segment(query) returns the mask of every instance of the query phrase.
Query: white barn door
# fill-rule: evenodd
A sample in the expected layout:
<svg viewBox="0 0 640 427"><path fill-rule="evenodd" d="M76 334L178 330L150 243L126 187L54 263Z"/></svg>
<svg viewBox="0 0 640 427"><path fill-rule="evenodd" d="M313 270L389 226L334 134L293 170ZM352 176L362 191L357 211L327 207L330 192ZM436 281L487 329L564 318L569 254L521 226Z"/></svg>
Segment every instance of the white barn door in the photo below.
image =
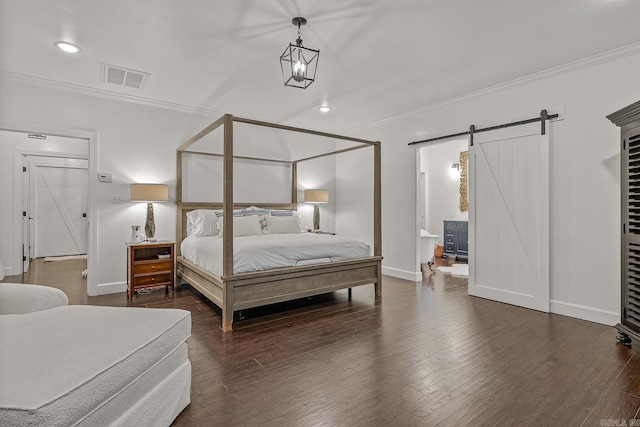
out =
<svg viewBox="0 0 640 427"><path fill-rule="evenodd" d="M35 247L35 257L74 255L87 253L88 228L87 177L87 161L79 159L57 159L35 160L31 157L29 163L30 180L30 213L32 234L30 244L32 251Z"/></svg>
<svg viewBox="0 0 640 427"><path fill-rule="evenodd" d="M540 122L474 134L473 143L469 151L469 268L470 272L468 291L471 295L542 311L549 313L549 126L546 122L546 135L542 135Z"/></svg>

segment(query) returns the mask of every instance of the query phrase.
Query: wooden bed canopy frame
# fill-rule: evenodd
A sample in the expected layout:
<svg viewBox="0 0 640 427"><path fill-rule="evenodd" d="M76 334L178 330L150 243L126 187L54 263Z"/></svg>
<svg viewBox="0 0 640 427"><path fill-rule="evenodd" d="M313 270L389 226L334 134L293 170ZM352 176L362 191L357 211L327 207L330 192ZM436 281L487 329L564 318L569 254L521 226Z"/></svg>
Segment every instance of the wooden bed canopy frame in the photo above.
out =
<svg viewBox="0 0 640 427"><path fill-rule="evenodd" d="M177 275L222 309L222 331L227 332L232 330L233 315L235 311L334 291L366 284L374 284L376 299L382 295L381 199L381 147L379 141L372 141L236 117L225 114L179 147L177 151L177 179L176 202L178 210L176 235L178 239L177 258ZM272 209L297 209L297 163L368 147L374 148L373 183L374 195L373 230L374 244L372 256L350 260L235 274L233 270L233 210L251 206ZM233 126L234 122L295 132L358 143L359 145L293 161L239 156L234 156ZM234 159L270 162L287 163L291 165L292 175L291 203L234 203L233 182L233 167ZM180 252L180 243L186 236L186 213L196 209L221 209L223 213L223 265L221 277L211 274L183 257ZM183 202L183 153L223 158L223 201L217 203ZM223 127L223 153L217 154L187 150L190 146L221 126Z"/></svg>

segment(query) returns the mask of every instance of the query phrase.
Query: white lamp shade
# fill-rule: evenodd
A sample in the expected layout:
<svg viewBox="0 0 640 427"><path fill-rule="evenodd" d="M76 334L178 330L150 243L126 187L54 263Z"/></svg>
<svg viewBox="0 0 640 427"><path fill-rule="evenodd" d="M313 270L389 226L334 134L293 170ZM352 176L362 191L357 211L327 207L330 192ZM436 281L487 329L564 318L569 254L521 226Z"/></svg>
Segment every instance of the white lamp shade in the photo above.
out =
<svg viewBox="0 0 640 427"><path fill-rule="evenodd" d="M130 200L133 202L164 202L168 201L168 185L164 184L130 184Z"/></svg>
<svg viewBox="0 0 640 427"><path fill-rule="evenodd" d="M329 194L328 190L320 189L309 189L304 191L304 203L328 203L329 199Z"/></svg>

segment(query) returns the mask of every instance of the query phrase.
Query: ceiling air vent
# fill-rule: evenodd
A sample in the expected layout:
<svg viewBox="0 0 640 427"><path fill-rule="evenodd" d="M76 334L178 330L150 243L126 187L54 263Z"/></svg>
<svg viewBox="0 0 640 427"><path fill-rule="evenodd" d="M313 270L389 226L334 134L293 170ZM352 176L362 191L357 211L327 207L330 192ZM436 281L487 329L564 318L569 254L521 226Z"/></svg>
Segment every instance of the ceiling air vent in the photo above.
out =
<svg viewBox="0 0 640 427"><path fill-rule="evenodd" d="M103 67L101 75L101 81L118 85L139 89L143 89L146 82L150 76L150 73L143 72L107 64L103 64Z"/></svg>

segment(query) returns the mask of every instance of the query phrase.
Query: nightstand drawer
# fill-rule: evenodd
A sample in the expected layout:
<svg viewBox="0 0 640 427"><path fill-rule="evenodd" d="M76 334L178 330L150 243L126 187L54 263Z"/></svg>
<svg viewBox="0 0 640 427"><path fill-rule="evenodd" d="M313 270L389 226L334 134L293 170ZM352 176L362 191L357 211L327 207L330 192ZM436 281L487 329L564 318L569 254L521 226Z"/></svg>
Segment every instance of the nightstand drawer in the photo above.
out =
<svg viewBox="0 0 640 427"><path fill-rule="evenodd" d="M170 272L172 268L172 264L170 260L164 260L160 261L153 261L139 262L135 262L133 268L133 275L145 274L161 272Z"/></svg>
<svg viewBox="0 0 640 427"><path fill-rule="evenodd" d="M151 275L134 277L133 279L134 283L134 287L144 286L151 285L160 285L173 284L172 279L173 280L171 272L160 274L153 274Z"/></svg>

